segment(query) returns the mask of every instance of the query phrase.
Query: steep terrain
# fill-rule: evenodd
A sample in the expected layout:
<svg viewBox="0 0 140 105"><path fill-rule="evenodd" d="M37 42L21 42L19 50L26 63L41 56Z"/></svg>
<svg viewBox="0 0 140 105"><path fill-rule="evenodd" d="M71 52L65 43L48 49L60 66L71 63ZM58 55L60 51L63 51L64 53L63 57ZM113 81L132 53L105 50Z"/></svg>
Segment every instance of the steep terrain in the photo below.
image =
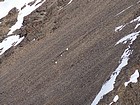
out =
<svg viewBox="0 0 140 105"><path fill-rule="evenodd" d="M23 26L19 29L14 31L13 34L20 35L20 37L25 37L23 41L17 46L12 47L0 56L0 105L92 105L96 105L94 102L104 83L109 80L111 75L116 69L123 59L121 57L127 48L131 48L128 50L133 50L133 53L129 57L128 64L124 66L119 74L116 78L113 90L104 95L103 99L99 100L99 105L139 105L140 95L140 84L139 77L137 83L130 83L125 87L124 83L128 81L133 73L137 70L140 72L140 61L139 44L140 38L138 35L136 40L131 44L133 38L131 37L125 44L119 43L115 45L120 39L132 33L136 32L140 33L139 20L130 22L140 16L140 4L139 0L63 0L46 0L43 4L29 15L24 17ZM16 23L18 11L14 7L5 17L0 20L0 37L1 41L5 38L12 25ZM116 101L114 98L117 94L119 98ZM116 27L120 26L125 25L122 27L117 29ZM29 4L33 6L34 1Z"/></svg>

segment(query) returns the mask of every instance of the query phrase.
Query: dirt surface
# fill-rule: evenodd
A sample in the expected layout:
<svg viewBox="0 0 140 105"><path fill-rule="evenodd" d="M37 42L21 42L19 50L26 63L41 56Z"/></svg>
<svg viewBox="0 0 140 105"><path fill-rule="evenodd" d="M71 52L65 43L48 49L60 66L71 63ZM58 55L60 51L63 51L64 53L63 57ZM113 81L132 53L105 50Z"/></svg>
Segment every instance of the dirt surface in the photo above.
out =
<svg viewBox="0 0 140 105"><path fill-rule="evenodd" d="M35 11L25 18L22 29L16 31L15 33L19 34L22 36L26 36L25 40L15 49L10 51L13 53L8 56L9 52L5 53L5 58L1 59L0 70L0 105L90 105L100 90L102 84L106 81L117 66L121 55L126 47L125 45L114 46L116 42L124 36L128 34L133 31L133 26L126 27L123 31L116 33L114 29L118 26L135 18L136 14L138 13L139 7L138 0L79 0L73 0L72 4L66 5L70 0L47 0L44 4ZM129 99L124 97L130 89L126 88L125 92L122 92L122 99L117 105L139 105L134 103L123 104ZM100 105L105 105L111 101L113 95L109 95L109 96L101 101ZM137 60L131 60L135 63L130 63L129 67L124 69L132 69L137 68L136 63L139 59ZM115 15L117 14L131 5L135 5L118 16ZM134 84L139 91L139 84ZM138 43L133 47L137 50ZM139 99L140 95L135 96ZM122 84L120 82L119 86L120 88ZM133 74L131 72L127 74ZM117 85L116 87L116 93L117 91ZM137 51L137 56L139 55ZM120 75L124 75L123 73Z"/></svg>

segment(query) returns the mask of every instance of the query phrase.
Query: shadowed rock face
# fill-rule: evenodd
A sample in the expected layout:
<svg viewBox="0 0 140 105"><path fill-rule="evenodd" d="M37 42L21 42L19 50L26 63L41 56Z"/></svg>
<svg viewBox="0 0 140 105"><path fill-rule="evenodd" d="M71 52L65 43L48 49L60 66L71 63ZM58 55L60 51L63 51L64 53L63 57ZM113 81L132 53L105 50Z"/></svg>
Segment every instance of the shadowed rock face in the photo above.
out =
<svg viewBox="0 0 140 105"><path fill-rule="evenodd" d="M117 41L134 30L133 24L125 28L121 32L116 33L114 28L137 17L139 9L140 4L137 4L138 0L132 0L134 1L126 0L73 0L72 4L66 5L70 0L47 0L44 4L25 18L22 28L13 32L25 37L25 39L16 49L12 50L10 56L1 59L0 70L0 101L1 105L90 105L100 90L103 83L108 79L111 74L116 68L121 55L126 47L126 45L122 45L114 46ZM120 97L117 103L112 103L115 105L138 105L140 98L139 82L136 84L132 84L125 88L123 83L128 80L130 76L135 69L139 69L139 37L132 46L134 52L132 56L128 66L123 70L117 79L114 90L103 98L98 105L105 105L110 103L117 93ZM117 16L117 14L133 4L133 7L127 10L121 14ZM12 21L16 18L9 19ZM34 38L38 40L33 41Z"/></svg>

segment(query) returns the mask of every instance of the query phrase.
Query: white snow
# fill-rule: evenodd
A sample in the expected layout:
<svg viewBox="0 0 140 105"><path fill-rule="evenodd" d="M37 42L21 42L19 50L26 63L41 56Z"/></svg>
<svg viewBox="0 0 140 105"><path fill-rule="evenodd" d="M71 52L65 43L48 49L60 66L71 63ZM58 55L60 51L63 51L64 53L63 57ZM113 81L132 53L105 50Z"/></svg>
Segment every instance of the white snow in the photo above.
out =
<svg viewBox="0 0 140 105"><path fill-rule="evenodd" d="M0 11L1 9L0 15L0 19L6 16L11 9L15 7L17 8L19 12L18 14L17 21L10 29L9 33L7 35L13 34L14 31L21 28L23 21L24 17L28 15L33 11L43 4L45 1L46 0L41 1L43 0L35 0L35 2L34 4L30 6L30 5L27 4L34 1L34 0L17 0L19 1L15 0L5 0L4 2L0 2ZM19 35L12 35L14 36L9 36L0 43L0 55L1 55L7 50L11 47L14 46L18 45L24 38L25 37L21 37L21 39ZM24 5L25 7L22 10L22 8Z"/></svg>
<svg viewBox="0 0 140 105"><path fill-rule="evenodd" d="M0 55L2 55L5 51L13 46L15 46L19 44L24 38L25 37L21 37L21 39L19 35L12 35L14 36L10 36L2 41L0 44Z"/></svg>
<svg viewBox="0 0 140 105"><path fill-rule="evenodd" d="M114 104L113 103L118 101L119 100L119 96L117 95L116 95L113 100L114 101L109 104L110 105Z"/></svg>
<svg viewBox="0 0 140 105"><path fill-rule="evenodd" d="M140 25L140 23L138 23L135 27L136 30Z"/></svg>
<svg viewBox="0 0 140 105"><path fill-rule="evenodd" d="M17 0L19 1L15 0L5 0L4 2L0 2L0 10L2 10L2 12L0 12L0 19L6 16L11 9L15 7L20 11L23 6L26 5L31 2L35 0ZM37 2L42 0L38 0L35 2Z"/></svg>
<svg viewBox="0 0 140 105"><path fill-rule="evenodd" d="M139 77L139 71L137 70L133 73L135 74L132 74L129 81L124 83L125 87L128 86L129 83L137 83L138 80L137 80Z"/></svg>
<svg viewBox="0 0 140 105"><path fill-rule="evenodd" d="M119 98L119 97L120 96L116 95L113 100L113 102L117 102Z"/></svg>
<svg viewBox="0 0 140 105"><path fill-rule="evenodd" d="M128 63L129 57L132 53L134 51L130 49L130 45L133 44L134 40L136 40L137 36L139 35L140 31L139 32L135 32L128 35L118 41L115 45L120 44L118 43L122 43L126 42L125 43L129 42L128 46L127 47L124 51L124 53L123 53L119 62L119 64L115 71L114 71L110 77L110 79L104 83L100 91L95 98L91 105L97 105L99 101L103 98L103 96L110 92L114 89L114 85L117 77L121 71L123 67L124 68Z"/></svg>
<svg viewBox="0 0 140 105"><path fill-rule="evenodd" d="M123 25L121 25L115 28L115 32L121 31L123 28L130 24L134 22L140 22L140 16L137 17L129 22L130 23L127 23ZM140 23L137 23L134 29L137 29L140 25Z"/></svg>
<svg viewBox="0 0 140 105"><path fill-rule="evenodd" d="M134 32L124 37L118 41L115 45L117 45L121 43L126 44L128 44L127 48L125 49L123 53L119 62L119 64L115 71L114 71L110 77L110 79L104 83L101 89L95 98L91 105L97 105L99 101L103 98L103 96L110 92L114 89L114 85L117 77L121 71L122 69L123 68L128 64L129 56L132 54L133 50L131 50L130 45L133 44L134 41L136 40L140 33L140 31L136 32ZM126 26L134 22L139 22L140 22L140 16L137 17L128 23L124 24L126 25L121 25L115 28L116 33L117 32L120 31ZM135 29L139 27L138 26L140 25L140 23L138 23L137 25L136 23ZM129 6L128 10L130 8Z"/></svg>
<svg viewBox="0 0 140 105"><path fill-rule="evenodd" d="M55 65L56 64L59 62L55 61Z"/></svg>
<svg viewBox="0 0 140 105"><path fill-rule="evenodd" d="M36 39L35 38L31 41L35 41Z"/></svg>
<svg viewBox="0 0 140 105"><path fill-rule="evenodd" d="M130 44L132 44L135 39L136 39L140 32L140 31L138 32L134 32L124 37L118 41L115 45L122 43L125 44L129 41L131 41Z"/></svg>
<svg viewBox="0 0 140 105"><path fill-rule="evenodd" d="M126 25L121 25L115 28L115 32L121 31Z"/></svg>
<svg viewBox="0 0 140 105"><path fill-rule="evenodd" d="M134 19L131 21L129 22L132 23L138 21L139 23L140 19L140 16L138 16L138 17Z"/></svg>
<svg viewBox="0 0 140 105"><path fill-rule="evenodd" d="M71 4L73 0L70 0L67 5Z"/></svg>
<svg viewBox="0 0 140 105"><path fill-rule="evenodd" d="M11 29L9 33L8 34L8 35L12 34L15 30L21 28L23 21L24 17L28 15L33 11L39 7L43 2L39 4L38 3L42 0L38 0L31 6L26 4L26 7L19 11L19 13L16 24L11 27L10 29ZM38 5L37 6L37 4L38 4Z"/></svg>
<svg viewBox="0 0 140 105"><path fill-rule="evenodd" d="M66 52L67 51L70 49L66 48Z"/></svg>
<svg viewBox="0 0 140 105"><path fill-rule="evenodd" d="M114 16L117 16L121 14L132 7L133 5L130 6L120 12L116 15Z"/></svg>

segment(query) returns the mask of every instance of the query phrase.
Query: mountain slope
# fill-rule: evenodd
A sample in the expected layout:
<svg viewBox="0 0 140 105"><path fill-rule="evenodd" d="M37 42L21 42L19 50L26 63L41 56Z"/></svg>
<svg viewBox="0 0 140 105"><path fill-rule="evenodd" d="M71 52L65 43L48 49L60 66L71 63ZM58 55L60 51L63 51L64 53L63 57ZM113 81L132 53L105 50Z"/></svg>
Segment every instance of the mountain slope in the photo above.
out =
<svg viewBox="0 0 140 105"><path fill-rule="evenodd" d="M21 29L15 31L14 33L21 36L25 36L24 40L16 47L12 48L2 55L0 67L0 101L1 105L71 105L91 105L91 104L99 92L102 86L110 77L110 76L117 67L122 54L127 47L125 44L121 44L115 45L120 39L129 34L136 31L139 31L140 27L134 30L137 22L128 25L118 32L114 32L116 27L129 22L139 16L139 0L100 0L73 0L70 4L68 0L46 0L41 6L29 15L25 17ZM105 96L99 103L99 105L105 105L111 103L115 95L119 95L119 100L112 104L121 105L139 105L139 83L129 85L125 88L124 84L134 72L136 69L140 70L139 65L139 36L130 47L135 51L130 56L129 64L125 67L117 78L114 90ZM137 94L132 94L136 91Z"/></svg>

